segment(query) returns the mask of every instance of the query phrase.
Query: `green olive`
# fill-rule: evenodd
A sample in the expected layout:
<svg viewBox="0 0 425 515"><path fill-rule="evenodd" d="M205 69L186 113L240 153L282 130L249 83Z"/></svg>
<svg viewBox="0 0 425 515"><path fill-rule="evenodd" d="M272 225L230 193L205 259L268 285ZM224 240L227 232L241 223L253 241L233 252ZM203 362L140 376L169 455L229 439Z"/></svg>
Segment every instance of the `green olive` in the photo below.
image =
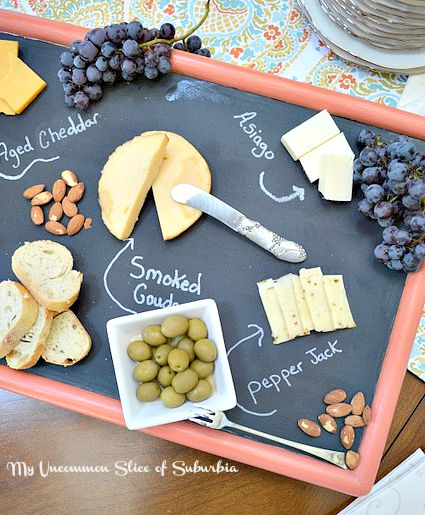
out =
<svg viewBox="0 0 425 515"><path fill-rule="evenodd" d="M189 364L189 356L186 351L182 349L175 348L168 354L168 364L173 371L177 372L181 372L187 368Z"/></svg>
<svg viewBox="0 0 425 515"><path fill-rule="evenodd" d="M135 380L141 382L146 382L151 381L156 378L158 371L158 365L152 360L145 360L140 363L135 367L133 375Z"/></svg>
<svg viewBox="0 0 425 515"><path fill-rule="evenodd" d="M170 386L174 377L175 377L176 373L168 366L164 366L162 367L161 367L158 373L157 379L160 384L164 387Z"/></svg>
<svg viewBox="0 0 425 515"><path fill-rule="evenodd" d="M196 373L200 379L204 379L206 378L212 374L214 369L214 363L211 362L207 363L197 359L192 362L190 366L191 369L196 372Z"/></svg>
<svg viewBox="0 0 425 515"><path fill-rule="evenodd" d="M208 332L207 328L205 324L201 319L197 318L189 319L188 337L195 341L209 337L208 336Z"/></svg>
<svg viewBox="0 0 425 515"><path fill-rule="evenodd" d="M193 389L196 385L198 381L198 376L192 369L187 369L182 372L176 374L172 381L172 386L177 393L185 393Z"/></svg>
<svg viewBox="0 0 425 515"><path fill-rule="evenodd" d="M130 343L128 346L127 350L129 357L135 361L143 361L152 358L152 352L151 348L148 344L141 340L137 340Z"/></svg>
<svg viewBox="0 0 425 515"><path fill-rule="evenodd" d="M168 317L162 322L161 327L161 332L166 336L172 338L185 334L188 328L188 319L181 315L174 315L169 317Z"/></svg>
<svg viewBox="0 0 425 515"><path fill-rule="evenodd" d="M158 346L167 343L167 338L162 334L160 326L156 325L151 325L144 328L142 332L143 340L147 343L152 346Z"/></svg>
<svg viewBox="0 0 425 515"><path fill-rule="evenodd" d="M185 350L188 354L189 356L189 361L191 362L195 359L194 348L194 343L191 339L187 338L184 338L178 342L177 347L177 348Z"/></svg>
<svg viewBox="0 0 425 515"><path fill-rule="evenodd" d="M203 401L211 396L212 392L212 387L210 383L204 379L200 379L196 385L191 391L187 392L187 398L192 402L199 402Z"/></svg>
<svg viewBox="0 0 425 515"><path fill-rule="evenodd" d="M209 339L201 339L195 342L194 349L195 353L197 357L201 360L205 362L210 362L214 361L217 357L217 350L215 345L213 341Z"/></svg>
<svg viewBox="0 0 425 515"><path fill-rule="evenodd" d="M168 386L162 390L161 394L161 398L165 406L169 408L175 408L181 405L185 402L186 398L186 394L176 393L172 386Z"/></svg>
<svg viewBox="0 0 425 515"><path fill-rule="evenodd" d="M163 366L167 365L168 361L168 356L171 351L173 348L172 346L168 344L164 344L156 348L154 356L155 361L161 366Z"/></svg>
<svg viewBox="0 0 425 515"><path fill-rule="evenodd" d="M139 384L137 388L137 393L136 393L138 400L145 402L150 402L155 400L159 398L161 393L161 389L159 385L155 380L151 382L147 382Z"/></svg>

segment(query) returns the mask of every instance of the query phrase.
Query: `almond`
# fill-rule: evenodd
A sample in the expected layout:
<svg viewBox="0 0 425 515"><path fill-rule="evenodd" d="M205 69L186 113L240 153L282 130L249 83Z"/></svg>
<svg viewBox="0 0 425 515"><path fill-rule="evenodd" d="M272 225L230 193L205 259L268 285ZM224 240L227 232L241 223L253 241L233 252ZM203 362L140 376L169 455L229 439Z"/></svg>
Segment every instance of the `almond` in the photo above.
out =
<svg viewBox="0 0 425 515"><path fill-rule="evenodd" d="M32 222L36 225L40 225L44 223L44 214L42 208L39 206L32 206L31 208L30 215Z"/></svg>
<svg viewBox="0 0 425 515"><path fill-rule="evenodd" d="M70 236L77 234L82 228L84 224L84 217L82 214L78 214L73 217L72 217L68 223L67 228L67 234Z"/></svg>
<svg viewBox="0 0 425 515"><path fill-rule="evenodd" d="M32 199L44 190L45 186L44 184L38 184L30 187L26 189L23 193L24 198L31 200Z"/></svg>
<svg viewBox="0 0 425 515"><path fill-rule="evenodd" d="M49 212L49 220L59 222L63 215L63 211L62 204L59 202L55 202L51 208Z"/></svg>
<svg viewBox="0 0 425 515"><path fill-rule="evenodd" d="M362 427L365 425L364 421L362 417L358 415L351 415L347 417L346 417L344 422L346 423L344 424L354 427Z"/></svg>
<svg viewBox="0 0 425 515"><path fill-rule="evenodd" d="M62 205L63 211L65 215L71 218L77 214L78 212L78 208L76 204L70 201L68 197L65 197L62 201Z"/></svg>
<svg viewBox="0 0 425 515"><path fill-rule="evenodd" d="M51 192L47 191L43 191L32 198L31 203L34 206L39 206L44 205L48 203L52 200L53 197Z"/></svg>
<svg viewBox="0 0 425 515"><path fill-rule="evenodd" d="M78 183L78 179L75 173L70 170L64 170L61 174L62 179L65 183L67 186L72 187L76 186Z"/></svg>
<svg viewBox="0 0 425 515"><path fill-rule="evenodd" d="M70 189L68 193L68 197L70 201L75 203L80 201L84 193L85 189L85 184L81 182L78 183L78 184Z"/></svg>
<svg viewBox="0 0 425 515"><path fill-rule="evenodd" d="M365 425L368 425L371 421L372 417L372 413L371 409L367 404L363 410L362 417Z"/></svg>
<svg viewBox="0 0 425 515"><path fill-rule="evenodd" d="M340 432L340 436L341 442L344 448L349 450L352 446L354 442L355 438L355 432L353 427L349 425L344 425L341 430Z"/></svg>
<svg viewBox="0 0 425 515"><path fill-rule="evenodd" d="M345 459L346 464L349 469L354 470L359 465L360 461L360 455L357 453L353 451L350 450L346 452Z"/></svg>
<svg viewBox="0 0 425 515"><path fill-rule="evenodd" d="M320 426L313 421L306 419L299 419L298 422L298 426L303 432L312 437L319 437L321 433L321 431Z"/></svg>
<svg viewBox="0 0 425 515"><path fill-rule="evenodd" d="M46 230L52 234L59 235L64 235L68 232L64 225L58 222L54 221L48 221L45 225Z"/></svg>
<svg viewBox="0 0 425 515"><path fill-rule="evenodd" d="M345 391L341 389L334 389L326 394L323 400L327 404L333 404L342 403L347 397L347 395Z"/></svg>
<svg viewBox="0 0 425 515"><path fill-rule="evenodd" d="M322 414L318 416L318 419L322 427L328 432L333 434L336 433L337 429L337 424L336 422L330 415L326 414Z"/></svg>
<svg viewBox="0 0 425 515"><path fill-rule="evenodd" d="M92 219L90 218L86 218L84 222L84 229L86 229L86 230L91 228L92 224Z"/></svg>
<svg viewBox="0 0 425 515"><path fill-rule="evenodd" d="M66 186L65 182L61 179L59 179L55 181L55 182L52 189L53 198L55 202L61 202L65 196L66 192Z"/></svg>
<svg viewBox="0 0 425 515"><path fill-rule="evenodd" d="M352 408L351 404L343 403L335 403L337 404L333 404L326 407L326 412L327 414L337 418L346 416L350 414L352 409Z"/></svg>
<svg viewBox="0 0 425 515"><path fill-rule="evenodd" d="M352 414L355 415L361 415L364 409L366 403L364 394L361 392L357 392L353 397L351 401L352 409Z"/></svg>

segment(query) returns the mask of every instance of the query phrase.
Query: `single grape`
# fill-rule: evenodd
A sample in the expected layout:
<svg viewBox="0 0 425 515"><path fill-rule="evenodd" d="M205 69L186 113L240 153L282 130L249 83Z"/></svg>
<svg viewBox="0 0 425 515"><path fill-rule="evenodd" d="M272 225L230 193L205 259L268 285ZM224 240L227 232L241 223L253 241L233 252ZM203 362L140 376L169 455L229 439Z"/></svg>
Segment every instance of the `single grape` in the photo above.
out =
<svg viewBox="0 0 425 515"><path fill-rule="evenodd" d="M74 68L72 72L72 80L77 86L81 86L85 84L87 82L87 78L85 70Z"/></svg>
<svg viewBox="0 0 425 515"><path fill-rule="evenodd" d="M353 167L354 172L358 172L361 173L364 169L364 167L359 158L357 158L354 160Z"/></svg>
<svg viewBox="0 0 425 515"><path fill-rule="evenodd" d="M159 38L162 39L173 39L175 35L176 30L174 26L170 23L165 23L161 25L159 32Z"/></svg>
<svg viewBox="0 0 425 515"><path fill-rule="evenodd" d="M106 30L103 28L96 28L92 30L86 35L86 39L94 44L96 47L100 48L102 44L106 41L107 37L106 34Z"/></svg>
<svg viewBox="0 0 425 515"><path fill-rule="evenodd" d="M385 263L385 264L390 270L399 271L403 270L403 264L401 260L391 260Z"/></svg>
<svg viewBox="0 0 425 515"><path fill-rule="evenodd" d="M410 196L415 199L420 200L424 197L425 197L425 179L411 179L409 182L408 187L408 191Z"/></svg>
<svg viewBox="0 0 425 515"><path fill-rule="evenodd" d="M122 26L118 24L113 24L108 28L107 32L107 36L110 42L116 44L114 45L118 45L122 43L122 42L126 37L126 32Z"/></svg>
<svg viewBox="0 0 425 515"><path fill-rule="evenodd" d="M396 244L396 239L395 237L398 230L399 230L397 226L390 226L383 230L383 238L384 242L391 245Z"/></svg>
<svg viewBox="0 0 425 515"><path fill-rule="evenodd" d="M117 48L115 45L108 41L104 43L103 43L101 47L101 52L104 57L109 58L110 58L115 55Z"/></svg>
<svg viewBox="0 0 425 515"><path fill-rule="evenodd" d="M105 70L107 71L103 72L102 78L102 82L108 85L112 85L115 83L116 77L116 73L112 70Z"/></svg>
<svg viewBox="0 0 425 515"><path fill-rule="evenodd" d="M374 214L377 218L381 219L390 218L393 214L393 208L392 203L391 203L387 201L382 201L378 203L377 203L374 208Z"/></svg>
<svg viewBox="0 0 425 515"><path fill-rule="evenodd" d="M357 142L360 147L363 148L370 145L375 143L376 141L376 137L375 133L370 130L366 129L362 129L359 133L357 138Z"/></svg>
<svg viewBox="0 0 425 515"><path fill-rule="evenodd" d="M137 41L130 39L126 39L128 40L124 41L122 49L125 56L131 58L137 57L139 54L139 47Z"/></svg>
<svg viewBox="0 0 425 515"><path fill-rule="evenodd" d="M138 74L142 74L144 70L144 60L142 57L138 57L135 61L136 67L135 73Z"/></svg>
<svg viewBox="0 0 425 515"><path fill-rule="evenodd" d="M392 180L399 181L404 181L408 174L408 167L407 163L402 162L398 159L396 159L391 161L388 167L388 178Z"/></svg>
<svg viewBox="0 0 425 515"><path fill-rule="evenodd" d="M121 64L122 64L124 58L122 54L120 53L113 56L109 59L109 67L113 70L117 71L121 68Z"/></svg>
<svg viewBox="0 0 425 515"><path fill-rule="evenodd" d="M135 73L132 73L122 72L121 76L124 81L128 82L132 82L135 78Z"/></svg>
<svg viewBox="0 0 425 515"><path fill-rule="evenodd" d="M188 38L186 42L187 50L192 53L198 50L202 47L202 39L195 35L193 35Z"/></svg>
<svg viewBox="0 0 425 515"><path fill-rule="evenodd" d="M417 271L420 265L421 261L413 252L407 252L404 256L402 260L403 266L404 271L409 272L413 272Z"/></svg>
<svg viewBox="0 0 425 515"><path fill-rule="evenodd" d="M364 215L368 217L372 217L373 213L374 205L370 203L365 199L362 199L358 204L358 210Z"/></svg>
<svg viewBox="0 0 425 515"><path fill-rule="evenodd" d="M378 162L381 164L386 164L387 160L387 149L386 145L380 145L374 148L378 156Z"/></svg>
<svg viewBox="0 0 425 515"><path fill-rule="evenodd" d="M420 233L425 233L425 215L417 215L412 217L409 224L411 229Z"/></svg>
<svg viewBox="0 0 425 515"><path fill-rule="evenodd" d="M102 97L103 93L101 86L98 84L89 84L84 86L83 91L89 98L92 101L98 101Z"/></svg>
<svg viewBox="0 0 425 515"><path fill-rule="evenodd" d="M140 37L139 43L142 43L150 41L151 34L150 33L149 29L144 28Z"/></svg>
<svg viewBox="0 0 425 515"><path fill-rule="evenodd" d="M102 77L102 72L98 70L98 68L93 64L87 68L86 72L87 80L90 82L94 83L98 83L101 81Z"/></svg>
<svg viewBox="0 0 425 515"><path fill-rule="evenodd" d="M153 28L149 30L149 41L151 41L158 38L159 36L159 29L157 28Z"/></svg>
<svg viewBox="0 0 425 515"><path fill-rule="evenodd" d="M404 181L399 182L395 180L391 180L390 182L389 180L389 185L392 192L396 195L402 195L406 193L407 191L407 183L408 182Z"/></svg>
<svg viewBox="0 0 425 515"><path fill-rule="evenodd" d="M200 49L195 51L194 54L200 55L205 57L210 58L211 56L211 51L207 48L202 48Z"/></svg>
<svg viewBox="0 0 425 515"><path fill-rule="evenodd" d="M365 183L362 183L361 186L361 191L365 194L366 191L369 185Z"/></svg>
<svg viewBox="0 0 425 515"><path fill-rule="evenodd" d="M93 62L96 58L98 54L98 48L90 41L83 41L79 46L78 51L79 55L87 62Z"/></svg>
<svg viewBox="0 0 425 515"><path fill-rule="evenodd" d="M385 262L389 260L388 252L389 250L389 246L382 243L378 245L377 245L374 250L374 254L377 260L381 262Z"/></svg>
<svg viewBox="0 0 425 515"><path fill-rule="evenodd" d="M64 100L65 104L69 107L73 107L75 106L74 101L74 97L73 95L65 94L64 96Z"/></svg>
<svg viewBox="0 0 425 515"><path fill-rule="evenodd" d="M136 70L136 64L134 60L125 57L121 65L121 72L127 76L134 74Z"/></svg>
<svg viewBox="0 0 425 515"><path fill-rule="evenodd" d="M88 96L83 92L82 91L78 91L74 96L74 103L76 108L80 110L84 110L88 108L90 101Z"/></svg>
<svg viewBox="0 0 425 515"><path fill-rule="evenodd" d="M392 160L396 158L397 156L397 152L399 145L400 147L400 142L396 141L394 141L387 146L387 155L390 160Z"/></svg>
<svg viewBox="0 0 425 515"><path fill-rule="evenodd" d="M418 168L425 169L425 154L417 153L413 160L412 161L412 165L414 168Z"/></svg>
<svg viewBox="0 0 425 515"><path fill-rule="evenodd" d="M416 152L416 148L414 144L414 143L409 140L406 140L401 142L397 150L397 155L400 160L403 161L407 162L412 160L415 156Z"/></svg>
<svg viewBox="0 0 425 515"><path fill-rule="evenodd" d="M71 53L76 54L78 53L78 48L82 41L80 40L76 40L71 43L70 48Z"/></svg>
<svg viewBox="0 0 425 515"><path fill-rule="evenodd" d="M79 55L74 56L73 65L75 68L84 69L85 69L87 65L87 62Z"/></svg>
<svg viewBox="0 0 425 515"><path fill-rule="evenodd" d="M365 193L364 191L365 197L371 204L376 204L384 198L385 194L384 189L378 184L372 184L367 186Z"/></svg>
<svg viewBox="0 0 425 515"><path fill-rule="evenodd" d="M96 61L95 64L96 68L100 71L103 72L107 70L108 68L108 62L107 58L103 56L99 56Z"/></svg>
<svg viewBox="0 0 425 515"><path fill-rule="evenodd" d="M159 59L158 55L153 51L149 51L145 52L145 62L146 66L152 67L156 67L158 63Z"/></svg>
<svg viewBox="0 0 425 515"><path fill-rule="evenodd" d="M67 68L71 68L73 65L74 56L73 56L71 52L67 51L63 52L62 52L60 56L60 62L63 67Z"/></svg>
<svg viewBox="0 0 425 515"><path fill-rule="evenodd" d="M159 61L157 67L158 71L162 74L166 74L170 73L171 69L171 62L168 57L163 56L159 56Z"/></svg>
<svg viewBox="0 0 425 515"><path fill-rule="evenodd" d="M362 184L362 176L360 172L356 171L354 171L353 176L353 183L357 185Z"/></svg>
<svg viewBox="0 0 425 515"><path fill-rule="evenodd" d="M158 76L158 71L156 67L149 66L145 66L144 73L144 75L147 79L152 80L156 79Z"/></svg>
<svg viewBox="0 0 425 515"><path fill-rule="evenodd" d="M138 21L131 21L127 26L127 34L129 38L138 42L142 42L143 38L143 28L142 24Z"/></svg>
<svg viewBox="0 0 425 515"><path fill-rule="evenodd" d="M411 234L407 231L403 229L398 229L394 236L394 240L397 245L405 245L409 243L412 239L412 238Z"/></svg>
<svg viewBox="0 0 425 515"><path fill-rule="evenodd" d="M174 49L183 51L185 50L183 42L179 41L181 42L176 42L173 47Z"/></svg>
<svg viewBox="0 0 425 515"><path fill-rule="evenodd" d="M414 252L417 258L418 258L421 260L425 260L425 243L418 243L414 248Z"/></svg>
<svg viewBox="0 0 425 515"><path fill-rule="evenodd" d="M389 180L385 180L382 182L382 186L384 190L387 195L391 195L393 194L391 186L391 182Z"/></svg>
<svg viewBox="0 0 425 515"><path fill-rule="evenodd" d="M398 260L402 258L406 251L405 247L400 245L390 245L388 251L388 257L393 260Z"/></svg>
<svg viewBox="0 0 425 515"><path fill-rule="evenodd" d="M394 217L390 217L388 218L377 218L377 222L381 228L386 228L393 225L395 223L395 219Z"/></svg>
<svg viewBox="0 0 425 515"><path fill-rule="evenodd" d="M60 69L57 74L59 81L59 82L63 84L72 81L72 75L70 71L64 69Z"/></svg>
<svg viewBox="0 0 425 515"><path fill-rule="evenodd" d="M69 95L69 96L73 95L76 91L77 90L77 86L73 83L72 82L62 83L63 90L65 95Z"/></svg>
<svg viewBox="0 0 425 515"><path fill-rule="evenodd" d="M409 227L410 229L410 223L413 217L418 216L422 216L422 214L423 214L421 210L416 210L412 211L406 210L403 213L403 217L404 223L408 229Z"/></svg>
<svg viewBox="0 0 425 515"><path fill-rule="evenodd" d="M380 182L382 178L380 170L378 167L368 167L363 170L362 175L362 179L364 183L369 184L367 185L374 184Z"/></svg>
<svg viewBox="0 0 425 515"><path fill-rule="evenodd" d="M160 58L161 56L168 57L168 59L171 55L171 51L169 45L168 45L164 43L159 43L154 46L154 51Z"/></svg>
<svg viewBox="0 0 425 515"><path fill-rule="evenodd" d="M419 200L414 198L409 195L406 195L402 197L402 202L404 207L407 209L412 211L420 208L420 202Z"/></svg>
<svg viewBox="0 0 425 515"><path fill-rule="evenodd" d="M376 165L378 160L378 156L375 150L376 149L374 149L370 147L365 147L360 153L359 158L362 164L366 167L372 167Z"/></svg>
<svg viewBox="0 0 425 515"><path fill-rule="evenodd" d="M396 200L392 202L393 208L393 212L395 217L398 217L403 214L404 208L401 201L400 200Z"/></svg>

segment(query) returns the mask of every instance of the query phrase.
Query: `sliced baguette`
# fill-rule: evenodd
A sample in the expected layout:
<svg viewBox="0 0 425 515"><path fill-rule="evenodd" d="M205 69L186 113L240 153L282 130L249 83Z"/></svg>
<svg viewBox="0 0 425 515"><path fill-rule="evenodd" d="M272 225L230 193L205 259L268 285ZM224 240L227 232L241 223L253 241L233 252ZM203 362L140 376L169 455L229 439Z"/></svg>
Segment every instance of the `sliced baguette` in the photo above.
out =
<svg viewBox="0 0 425 515"><path fill-rule="evenodd" d="M6 356L6 360L9 367L15 369L28 369L35 365L41 356L44 349L47 338L50 331L53 319L53 314L54 313L39 305L37 318L34 324L26 334L21 338L19 342L10 353Z"/></svg>
<svg viewBox="0 0 425 515"><path fill-rule="evenodd" d="M38 309L36 301L26 288L17 282L11 281L4 281L0 283L0 359L10 353L32 326L37 318L37 313Z"/></svg>
<svg viewBox="0 0 425 515"><path fill-rule="evenodd" d="M13 253L12 260L12 269L16 275L32 294L40 305L51 311L62 312L67 310L76 300L79 294L83 277L83 274L73 269L73 257L69 250L64 246L55 242L46 240L41 240L24 244Z"/></svg>
<svg viewBox="0 0 425 515"><path fill-rule="evenodd" d="M43 359L47 362L64 366L64 367L73 365L84 358L89 352L91 348L91 338L71 309L56 316L53 320L51 329L47 339L45 348L42 354Z"/></svg>

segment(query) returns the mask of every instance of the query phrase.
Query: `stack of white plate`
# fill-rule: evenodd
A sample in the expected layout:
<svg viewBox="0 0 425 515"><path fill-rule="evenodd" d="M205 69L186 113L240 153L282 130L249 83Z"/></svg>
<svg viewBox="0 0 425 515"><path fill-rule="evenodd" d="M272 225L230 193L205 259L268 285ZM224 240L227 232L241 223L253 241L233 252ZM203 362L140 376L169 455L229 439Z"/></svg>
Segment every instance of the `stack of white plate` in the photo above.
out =
<svg viewBox="0 0 425 515"><path fill-rule="evenodd" d="M361 65L382 71L412 74L425 72L425 0L298 0L299 5L310 24L324 42L337 54L346 59Z"/></svg>

